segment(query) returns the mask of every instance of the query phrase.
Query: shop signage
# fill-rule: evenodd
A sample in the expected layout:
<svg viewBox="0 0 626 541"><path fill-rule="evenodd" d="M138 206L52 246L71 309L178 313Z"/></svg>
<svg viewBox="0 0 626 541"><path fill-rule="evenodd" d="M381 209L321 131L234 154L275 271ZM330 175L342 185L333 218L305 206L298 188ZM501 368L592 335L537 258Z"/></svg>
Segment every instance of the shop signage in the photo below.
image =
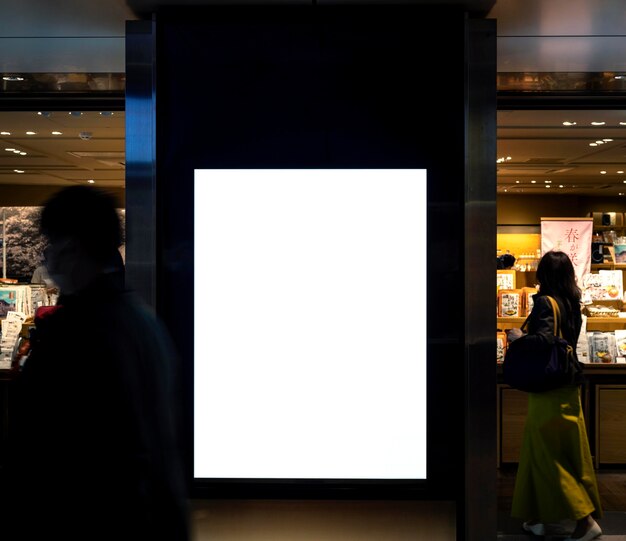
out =
<svg viewBox="0 0 626 541"><path fill-rule="evenodd" d="M591 250L593 227L593 218L541 218L541 246L543 254L551 250L559 250L568 254L573 264L579 286L583 286L583 276L591 271Z"/></svg>

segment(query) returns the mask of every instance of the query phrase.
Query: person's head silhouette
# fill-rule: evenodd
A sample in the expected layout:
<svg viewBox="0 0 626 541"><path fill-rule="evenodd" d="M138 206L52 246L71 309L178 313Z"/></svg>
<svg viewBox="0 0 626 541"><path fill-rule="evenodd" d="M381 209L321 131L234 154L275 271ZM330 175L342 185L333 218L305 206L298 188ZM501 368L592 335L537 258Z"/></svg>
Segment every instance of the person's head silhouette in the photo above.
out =
<svg viewBox="0 0 626 541"><path fill-rule="evenodd" d="M45 204L40 217L40 230L49 242L45 252L46 266L51 277L59 286L62 294L69 295L76 294L88 286L103 273L122 270L122 263L119 248L122 239L121 226L113 197L101 190L87 186L73 186L61 190L52 196Z"/></svg>

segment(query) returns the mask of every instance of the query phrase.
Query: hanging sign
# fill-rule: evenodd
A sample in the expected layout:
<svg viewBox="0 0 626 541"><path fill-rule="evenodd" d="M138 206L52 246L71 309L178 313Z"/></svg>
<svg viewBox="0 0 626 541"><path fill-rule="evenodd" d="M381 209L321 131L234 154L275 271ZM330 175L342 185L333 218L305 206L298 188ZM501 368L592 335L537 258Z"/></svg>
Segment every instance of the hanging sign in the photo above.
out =
<svg viewBox="0 0 626 541"><path fill-rule="evenodd" d="M590 272L591 264L591 248L593 228L593 218L541 218L541 239L542 255L549 251L554 250L562 251L568 254L574 267L578 285L582 287L584 275Z"/></svg>

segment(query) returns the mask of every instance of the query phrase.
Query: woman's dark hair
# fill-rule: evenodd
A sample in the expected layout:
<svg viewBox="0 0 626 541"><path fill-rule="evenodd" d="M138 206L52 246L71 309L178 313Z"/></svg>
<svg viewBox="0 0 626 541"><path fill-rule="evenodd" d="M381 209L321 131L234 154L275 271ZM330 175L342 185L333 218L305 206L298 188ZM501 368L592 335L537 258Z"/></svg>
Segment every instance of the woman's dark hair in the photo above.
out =
<svg viewBox="0 0 626 541"><path fill-rule="evenodd" d="M557 297L568 303L572 307L581 301L581 291L576 282L575 272L571 260L567 254L561 251L549 251L544 254L539 263L536 276L540 286L540 294Z"/></svg>
<svg viewBox="0 0 626 541"><path fill-rule="evenodd" d="M45 204L40 216L40 231L51 240L58 238L67 237L78 240L95 259L101 262L106 262L115 256L122 241L122 234L121 223L116 208L115 199L106 192L93 187L78 185L62 189L54 194Z"/></svg>

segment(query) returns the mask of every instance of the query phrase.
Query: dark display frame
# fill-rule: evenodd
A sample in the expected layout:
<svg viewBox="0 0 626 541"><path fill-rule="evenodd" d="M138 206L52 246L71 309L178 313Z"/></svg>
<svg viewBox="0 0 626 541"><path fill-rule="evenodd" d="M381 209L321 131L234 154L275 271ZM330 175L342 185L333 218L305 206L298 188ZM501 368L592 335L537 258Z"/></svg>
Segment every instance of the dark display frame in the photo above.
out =
<svg viewBox="0 0 626 541"><path fill-rule="evenodd" d="M154 185L143 184L143 191L128 187L129 206L142 195L155 195L153 215L155 267L158 286L145 292L156 294L156 307L172 332L183 358L186 389L188 463L192 493L196 497L420 498L461 500L466 491L468 455L485 448L470 441L468 421L474 417L482 395L492 382L490 376L479 382L476 358L490 349L480 333L466 323L468 293L460 295L468 279L468 263L475 265L481 247L468 258L465 230L469 221L480 225L480 216L467 205L476 196L490 204L490 183L495 177L476 178L495 154L495 125L492 118L472 117L468 104L474 95L478 108L494 106L490 95L468 94L468 58L482 53L470 45L466 16L459 8L430 9L420 6L274 6L235 8L160 9L152 23L143 22L145 34L156 36L155 48L147 48L144 59L154 67L144 88L128 85L133 97L143 96L143 113L155 121L144 128L155 132L156 147L138 153L134 171L156 172ZM197 168L424 168L428 170L428 227L430 241L424 255L428 279L428 479L424 482L328 481L192 481L193 327L190 323L193 276L193 170ZM469 139L476 144L493 127L494 146L468 157ZM468 176L471 171L473 183L485 185L488 192L468 193ZM476 30L477 39L491 39L492 26ZM468 350L467 333L478 335L478 343ZM466 385L470 379L478 384L469 397ZM495 76L495 64L487 64L486 71ZM156 114L144 106L156 102ZM432 75L440 72L447 77L439 81ZM487 455L478 465L490 463ZM147 71L139 58L139 70Z"/></svg>

